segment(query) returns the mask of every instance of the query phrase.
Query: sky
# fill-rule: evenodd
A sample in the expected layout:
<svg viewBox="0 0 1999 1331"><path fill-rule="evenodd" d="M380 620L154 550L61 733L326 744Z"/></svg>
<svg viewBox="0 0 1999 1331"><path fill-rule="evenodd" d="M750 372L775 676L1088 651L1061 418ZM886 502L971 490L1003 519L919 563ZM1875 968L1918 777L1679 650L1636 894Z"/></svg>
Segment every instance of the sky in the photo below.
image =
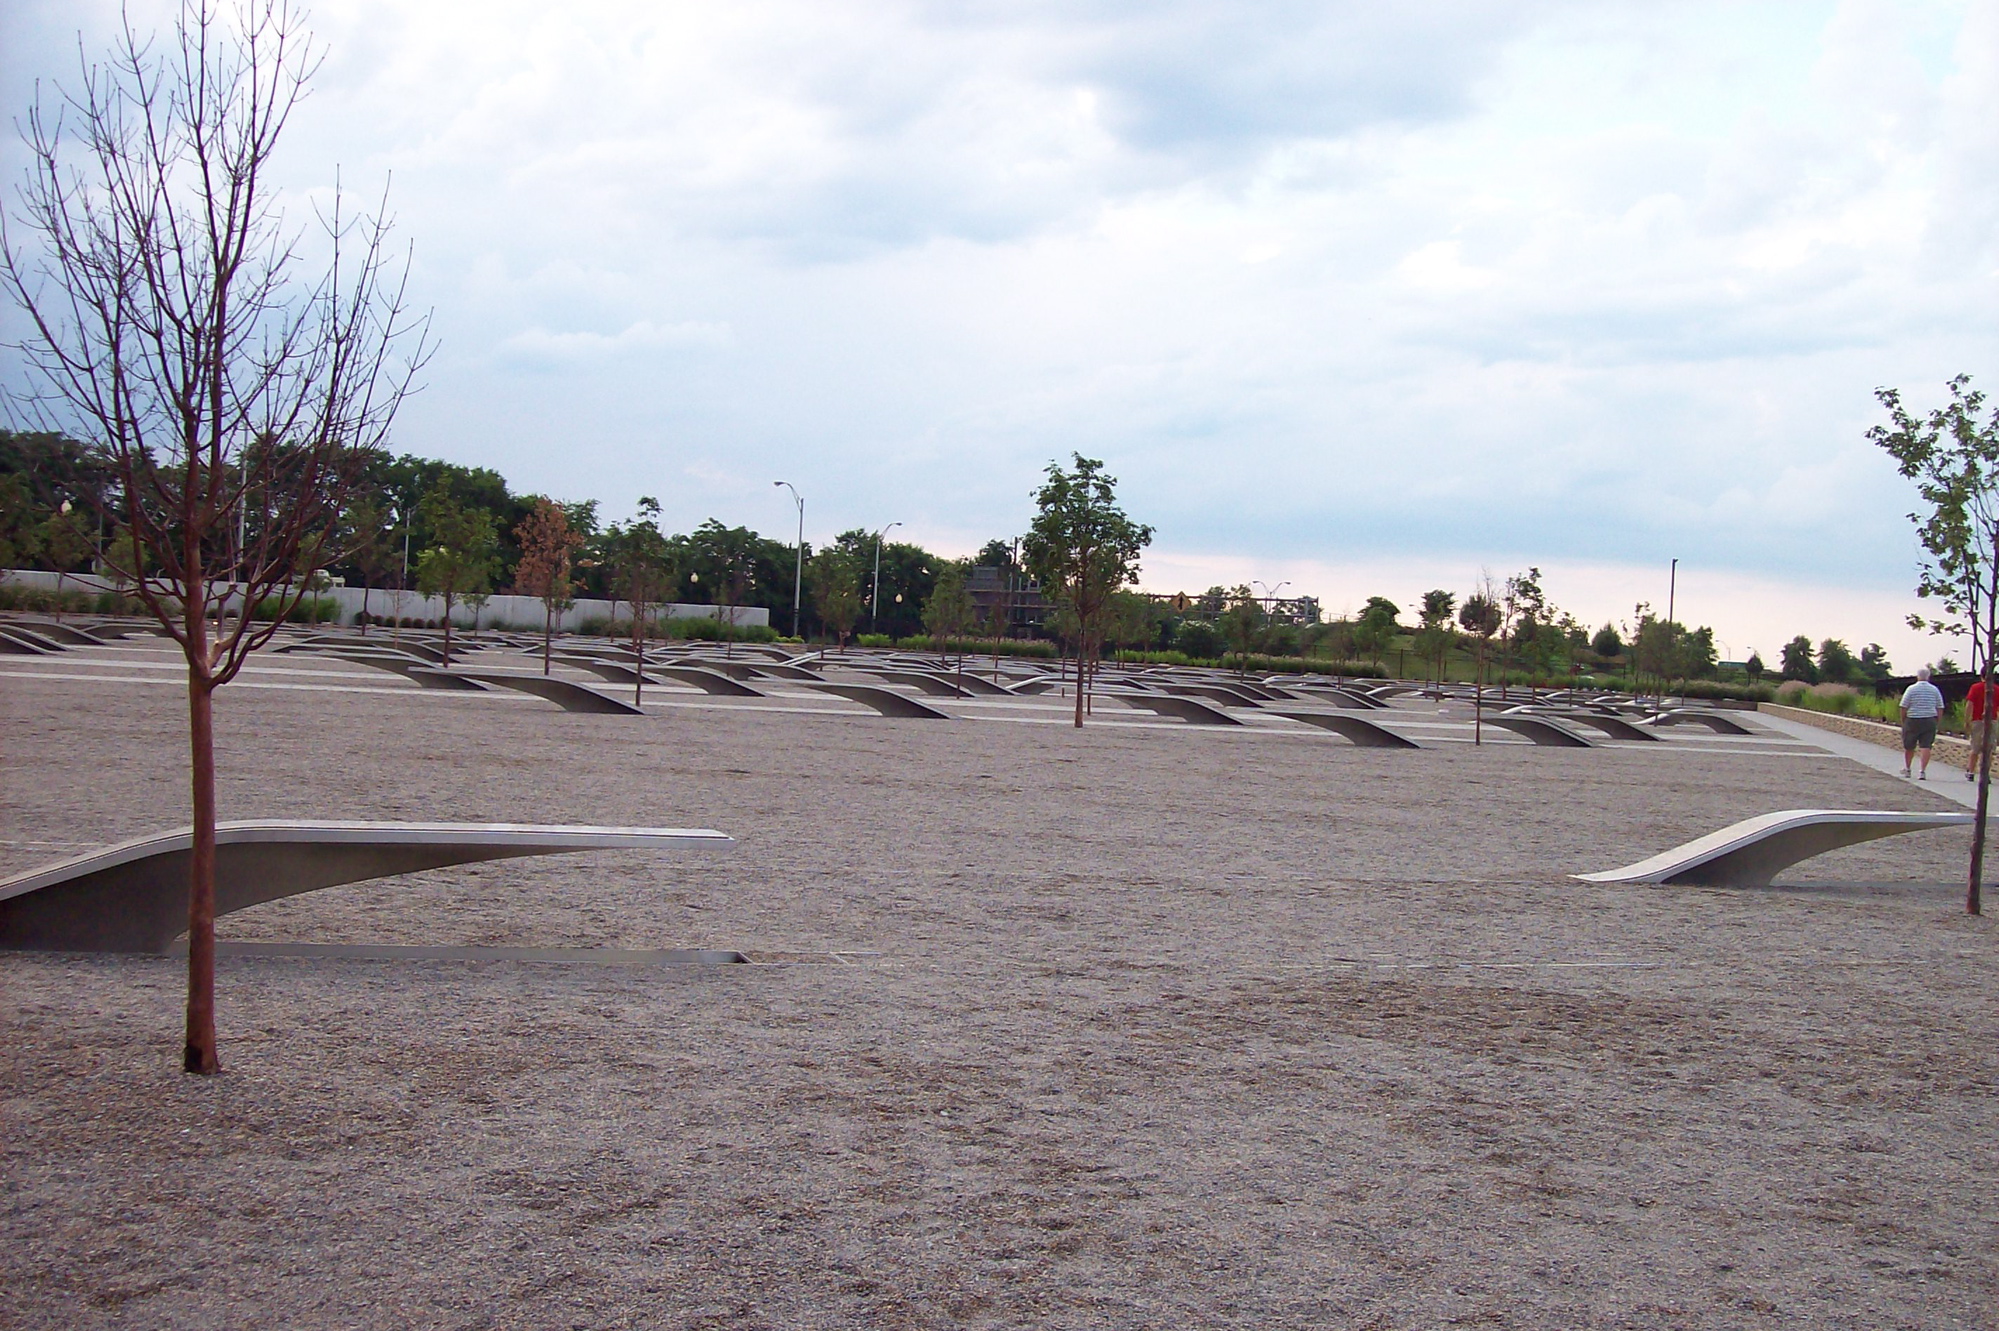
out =
<svg viewBox="0 0 1999 1331"><path fill-rule="evenodd" d="M1075 453L1104 460L1131 515L1156 529L1141 584L1161 592L1254 581L1341 610L1540 567L1552 602L1591 624L1631 620L1638 601L1714 628L1727 656L1768 656L1795 634L1882 643L1905 670L1949 647L1905 626L1915 601L1914 493L1866 436L1885 385L1927 409L1956 373L1999 386L1999 1L1284 3L675 3L321 0L311 18L327 57L285 143L278 176L299 219L339 181L367 200L385 189L440 349L396 426L397 449L500 470L518 490L597 501L612 520L653 494L677 530L712 517L791 540L797 517L780 478L804 495L807 540L882 526L953 556L1026 530L1042 469ZM118 9L103 0L14 0L0 9L0 100L14 117L108 43ZM18 180L24 158L11 136L0 147L0 179ZM141 27L169 16L159 0L132 0Z"/></svg>

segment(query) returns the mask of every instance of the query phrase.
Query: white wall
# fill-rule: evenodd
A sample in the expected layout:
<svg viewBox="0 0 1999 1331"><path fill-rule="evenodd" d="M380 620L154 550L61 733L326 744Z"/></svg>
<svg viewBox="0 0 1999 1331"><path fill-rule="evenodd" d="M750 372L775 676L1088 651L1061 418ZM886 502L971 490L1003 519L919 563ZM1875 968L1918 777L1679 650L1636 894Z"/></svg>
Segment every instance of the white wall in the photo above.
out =
<svg viewBox="0 0 1999 1331"><path fill-rule="evenodd" d="M445 611L442 598L378 590L365 593L361 588L333 587L319 594L340 605L339 622L351 624L362 610L365 597L370 614L425 620L441 620ZM533 597L494 595L477 611L461 602L452 607L452 621L462 625L488 628L503 626L539 631L545 622L543 602ZM0 581L23 587L93 592L117 589L110 580L92 575L60 574L36 570L10 570L0 573ZM630 603L597 599L579 599L558 617L557 629L574 629L589 621L630 621ZM730 612L729 621L741 627L768 627L771 616L763 607L739 607ZM675 604L665 607L665 617L680 619L720 617L716 605Z"/></svg>

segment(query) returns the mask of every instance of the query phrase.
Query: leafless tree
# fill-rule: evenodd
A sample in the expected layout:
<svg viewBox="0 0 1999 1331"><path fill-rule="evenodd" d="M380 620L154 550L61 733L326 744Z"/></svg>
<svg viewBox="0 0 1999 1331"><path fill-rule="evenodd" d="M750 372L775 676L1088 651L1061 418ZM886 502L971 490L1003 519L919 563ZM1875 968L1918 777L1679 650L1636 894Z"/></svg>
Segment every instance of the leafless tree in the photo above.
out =
<svg viewBox="0 0 1999 1331"><path fill-rule="evenodd" d="M214 1003L215 767L212 696L276 630L332 554L343 497L367 457L379 447L429 348L427 325L405 303L407 264L391 257L383 215L355 216L337 188L309 229L287 225L271 170L279 141L321 59L316 44L287 0L250 0L226 16L209 0L183 0L171 34L148 38L126 25L103 63L82 62L78 84L31 108L23 131L31 161L0 235L0 283L26 313L29 334L18 347L33 380L20 405L44 422L100 444L113 462L117 485L109 517L129 533L132 567L119 569L133 594L181 646L187 666L193 833L189 902L189 977L184 1065L189 1072L218 1072ZM272 597L282 612L272 621L253 622L249 609Z"/></svg>

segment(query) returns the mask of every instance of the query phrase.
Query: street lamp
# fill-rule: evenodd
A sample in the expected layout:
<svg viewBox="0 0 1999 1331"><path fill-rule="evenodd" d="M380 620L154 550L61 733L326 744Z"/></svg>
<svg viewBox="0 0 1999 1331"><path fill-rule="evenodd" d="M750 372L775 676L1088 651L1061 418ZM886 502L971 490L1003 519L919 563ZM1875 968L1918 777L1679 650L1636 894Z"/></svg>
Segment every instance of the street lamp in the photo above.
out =
<svg viewBox="0 0 1999 1331"><path fill-rule="evenodd" d="M883 539L887 531L904 524L897 522L892 522L876 533L876 544L872 590L870 598L870 629L872 633L878 626L879 579L881 548Z"/></svg>
<svg viewBox="0 0 1999 1331"><path fill-rule="evenodd" d="M795 488L788 482L780 480L774 482L774 486L789 490L796 504L798 513L798 539L796 549L794 594L793 637L799 638L802 597L802 556L804 501Z"/></svg>
<svg viewBox="0 0 1999 1331"><path fill-rule="evenodd" d="M1272 608L1274 612L1277 593L1290 584L1288 580L1276 584L1274 588L1270 585L1259 580L1253 580L1253 585L1263 589L1264 598L1272 603Z"/></svg>

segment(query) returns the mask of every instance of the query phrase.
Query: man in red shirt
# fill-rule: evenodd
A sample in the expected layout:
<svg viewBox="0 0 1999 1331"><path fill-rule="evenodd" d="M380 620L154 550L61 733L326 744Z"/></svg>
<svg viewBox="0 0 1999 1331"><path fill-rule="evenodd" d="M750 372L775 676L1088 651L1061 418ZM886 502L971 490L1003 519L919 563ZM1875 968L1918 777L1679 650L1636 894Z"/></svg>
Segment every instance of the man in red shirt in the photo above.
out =
<svg viewBox="0 0 1999 1331"><path fill-rule="evenodd" d="M1968 741L1965 774L1966 781L1976 780L1981 753L1990 748L1994 735L1992 711L1985 682L1982 676L1972 684L1965 701ZM1992 691L1999 696L1999 688ZM1999 701L1998 696L1991 701Z"/></svg>

